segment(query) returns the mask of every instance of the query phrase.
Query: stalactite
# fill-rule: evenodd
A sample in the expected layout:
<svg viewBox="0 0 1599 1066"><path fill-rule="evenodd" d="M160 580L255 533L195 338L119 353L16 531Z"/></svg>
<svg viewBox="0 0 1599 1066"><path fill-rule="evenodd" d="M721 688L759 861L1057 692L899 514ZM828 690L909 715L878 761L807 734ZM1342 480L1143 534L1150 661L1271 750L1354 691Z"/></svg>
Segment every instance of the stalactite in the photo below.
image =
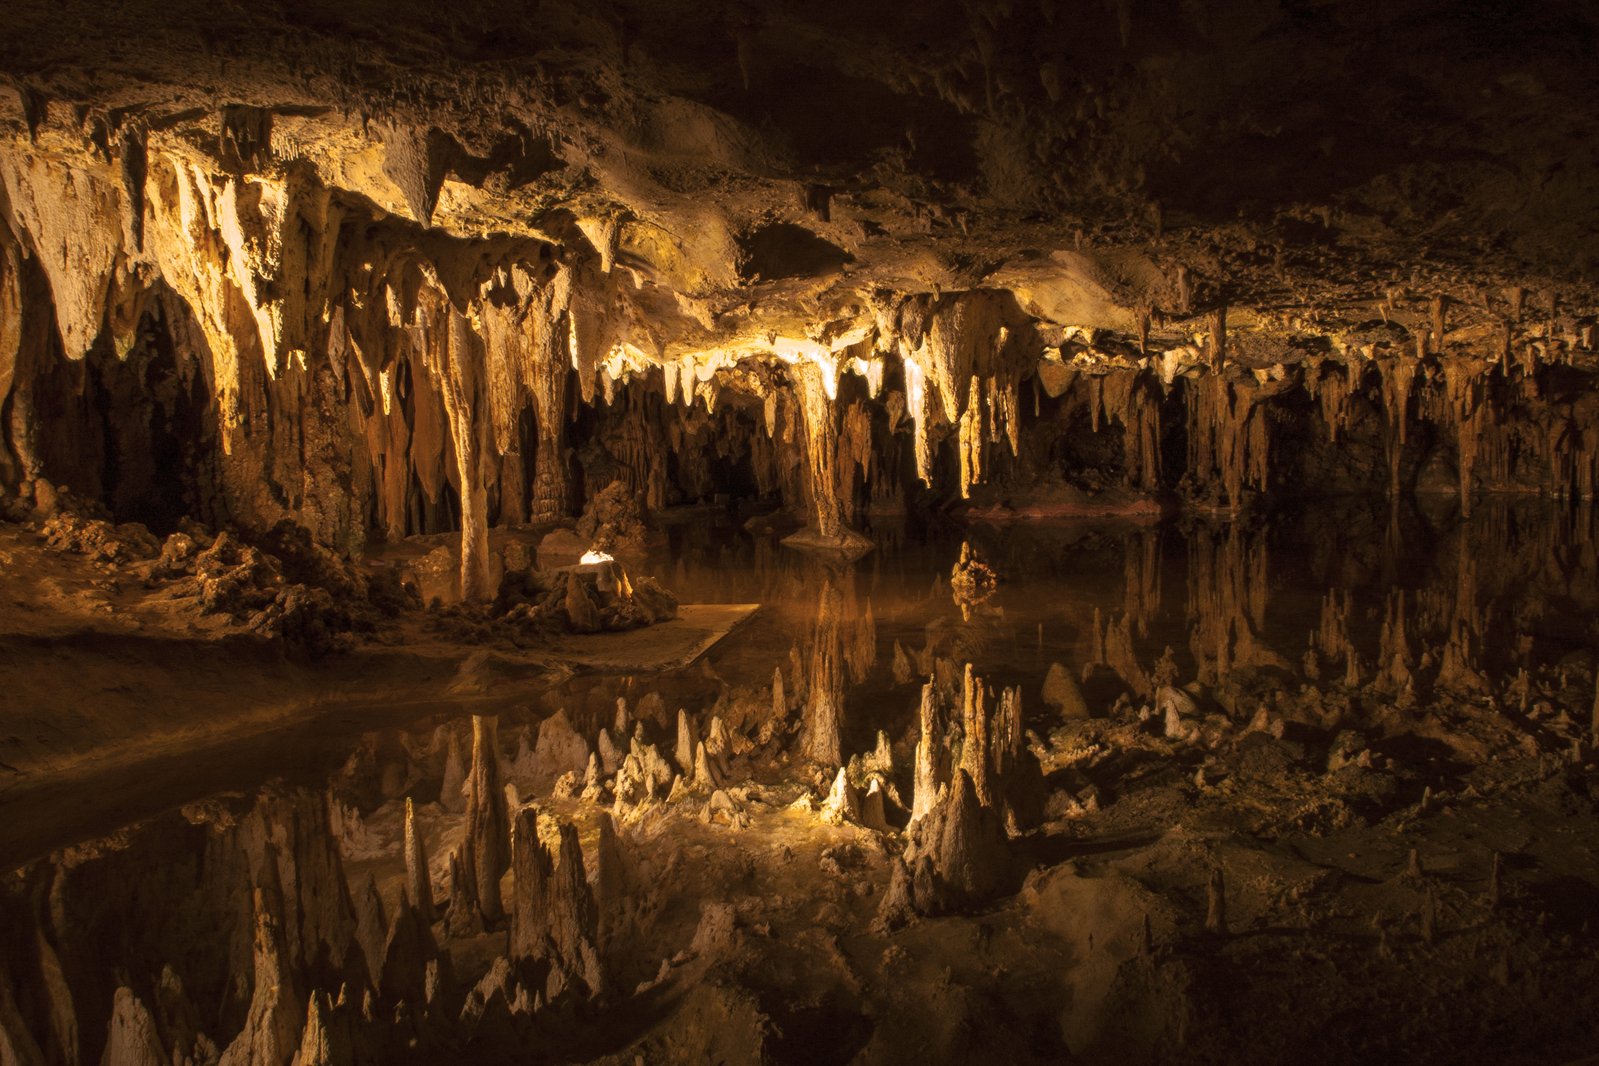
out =
<svg viewBox="0 0 1599 1066"><path fill-rule="evenodd" d="M441 300L430 310L446 322L433 321L426 356L440 386L458 470L461 507L461 595L469 599L485 599L492 595L488 557L487 487L484 466L487 420L480 369L482 365L481 345L464 317Z"/></svg>
<svg viewBox="0 0 1599 1066"><path fill-rule="evenodd" d="M1159 611L1161 599L1160 538L1157 531L1141 531L1127 538L1124 550L1124 612L1136 622L1140 635L1147 635L1149 623Z"/></svg>
<svg viewBox="0 0 1599 1066"><path fill-rule="evenodd" d="M565 449L566 397L569 364L568 341L569 330L565 328L563 299L569 299L570 280L564 272L540 294L537 313L527 318L528 328L537 331L530 376L527 382L533 401L536 419L537 448L529 518L535 521L545 521L561 517L567 512L569 489ZM665 506L662 499L645 505L654 508Z"/></svg>
<svg viewBox="0 0 1599 1066"><path fill-rule="evenodd" d="M1207 375L1192 382L1188 405L1188 473L1200 486L1219 481L1225 502L1232 508L1243 507L1245 486L1260 492L1267 487L1269 472L1267 435L1264 409L1258 404L1254 389L1243 381L1230 381L1214 375Z"/></svg>
<svg viewBox="0 0 1599 1066"><path fill-rule="evenodd" d="M1094 399L1096 424L1102 413L1107 422L1113 418L1123 426L1128 486L1150 493L1160 488L1161 470L1160 441L1161 429L1159 404L1143 374L1136 372L1115 372L1095 379Z"/></svg>
<svg viewBox="0 0 1599 1066"><path fill-rule="evenodd" d="M23 353L23 337L22 252L4 219L0 214L0 411L4 410L18 380L19 363ZM25 446L31 421L27 413L27 404L10 404L13 425L0 424L0 494L9 486L31 478L30 457ZM22 366L24 383L30 376Z"/></svg>
<svg viewBox="0 0 1599 1066"><path fill-rule="evenodd" d="M838 475L837 494L845 520L850 519L853 508L857 479L868 485L872 484L873 448L871 416L865 404L854 402L845 407L842 429L838 437L836 466Z"/></svg>
<svg viewBox="0 0 1599 1066"><path fill-rule="evenodd" d="M1401 354L1376 361L1381 374L1383 402L1387 428L1384 441L1389 467L1389 495L1397 495L1400 487L1400 471L1404 446L1407 442L1410 401L1419 361L1413 356Z"/></svg>
<svg viewBox="0 0 1599 1066"><path fill-rule="evenodd" d="M1485 423L1492 413L1483 401L1481 381L1490 366L1485 360L1453 358L1443 362L1448 408L1456 433L1460 501L1463 515L1469 517L1472 511L1473 473L1480 444L1485 434Z"/></svg>
<svg viewBox="0 0 1599 1066"><path fill-rule="evenodd" d="M960 472L960 490L963 498L969 497L972 485L983 480L984 436L984 419L985 410L980 378L974 376L969 379L969 393L964 411L959 420L958 448Z"/></svg>
<svg viewBox="0 0 1599 1066"><path fill-rule="evenodd" d="M1359 372L1338 365L1331 360L1325 360L1306 371L1306 382L1316 400L1330 440L1337 445L1348 425L1351 415L1351 399L1355 390L1354 376Z"/></svg>
<svg viewBox="0 0 1599 1066"><path fill-rule="evenodd" d="M120 189L83 169L35 153L0 152L0 185L4 189L13 228L26 237L33 254L49 282L63 349L68 359L82 360L101 331L113 270L121 252L122 213Z"/></svg>
<svg viewBox="0 0 1599 1066"><path fill-rule="evenodd" d="M791 364L794 392L803 433L809 522L806 531L789 538L789 543L855 552L868 550L871 543L848 526L844 502L840 495L839 446L838 416L835 410L836 367L823 367L814 359L801 359Z"/></svg>

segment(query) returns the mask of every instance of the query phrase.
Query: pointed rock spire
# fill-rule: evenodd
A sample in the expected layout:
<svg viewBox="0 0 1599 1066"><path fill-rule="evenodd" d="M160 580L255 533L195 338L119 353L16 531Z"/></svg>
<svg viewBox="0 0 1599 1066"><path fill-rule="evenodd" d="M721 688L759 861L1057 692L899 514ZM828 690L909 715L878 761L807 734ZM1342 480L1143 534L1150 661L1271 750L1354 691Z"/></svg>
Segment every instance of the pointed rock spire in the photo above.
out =
<svg viewBox="0 0 1599 1066"><path fill-rule="evenodd" d="M405 801L404 852L408 889L423 922L431 926L437 919L429 873L428 857L416 818L412 799L408 796Z"/></svg>
<svg viewBox="0 0 1599 1066"><path fill-rule="evenodd" d="M492 926L505 914L499 882L508 868L508 813L506 799L500 784L496 719L474 715L472 761L468 787L467 822L463 859L466 872L472 880L479 911L485 924Z"/></svg>

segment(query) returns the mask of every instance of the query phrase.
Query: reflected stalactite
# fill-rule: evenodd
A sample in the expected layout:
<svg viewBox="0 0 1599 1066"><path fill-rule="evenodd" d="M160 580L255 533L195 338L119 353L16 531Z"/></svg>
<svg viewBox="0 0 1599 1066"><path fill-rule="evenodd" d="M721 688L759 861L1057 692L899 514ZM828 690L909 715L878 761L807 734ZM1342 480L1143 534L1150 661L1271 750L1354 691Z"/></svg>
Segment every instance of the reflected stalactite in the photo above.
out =
<svg viewBox="0 0 1599 1066"><path fill-rule="evenodd" d="M844 667L844 606L843 597L834 579L828 578L823 581L817 604L814 622L808 646L808 660L803 691L804 707L801 751L806 760L826 766L840 765L843 761Z"/></svg>
<svg viewBox="0 0 1599 1066"><path fill-rule="evenodd" d="M467 822L461 866L462 875L469 884L482 921L489 927L499 922L504 914L500 882L508 866L509 818L505 794L501 789L496 718L473 716L473 739L466 814Z"/></svg>
<svg viewBox="0 0 1599 1066"><path fill-rule="evenodd" d="M1161 611L1161 538L1158 530L1144 529L1128 535L1124 543L1124 588L1123 611L1135 621L1140 637L1148 636L1149 622Z"/></svg>
<svg viewBox="0 0 1599 1066"><path fill-rule="evenodd" d="M1385 599L1377 663L1378 680L1392 694L1403 697L1407 701L1413 700L1415 695L1415 679L1413 671L1416 661L1408 632L1406 590L1396 589L1389 592Z"/></svg>
<svg viewBox="0 0 1599 1066"><path fill-rule="evenodd" d="M1232 669L1240 667L1285 666L1287 662L1262 639L1269 585L1268 554L1264 537L1234 521L1216 529L1200 527L1189 537L1189 555L1187 612L1192 624L1190 646L1201 680L1213 684L1225 678Z"/></svg>

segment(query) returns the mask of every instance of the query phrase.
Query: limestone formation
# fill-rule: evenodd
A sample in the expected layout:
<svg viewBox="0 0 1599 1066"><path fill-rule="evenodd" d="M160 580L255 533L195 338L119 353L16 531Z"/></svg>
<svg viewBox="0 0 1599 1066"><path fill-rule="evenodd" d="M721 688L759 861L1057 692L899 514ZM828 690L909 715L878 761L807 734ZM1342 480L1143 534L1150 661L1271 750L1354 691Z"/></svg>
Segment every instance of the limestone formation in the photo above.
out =
<svg viewBox="0 0 1599 1066"><path fill-rule="evenodd" d="M298 1047L302 1028L303 996L297 991L283 926L282 901L276 886L259 886L254 890L255 924L253 992L244 1028L227 1047L221 1058L222 1066L249 1066L256 1063L287 1063Z"/></svg>
<svg viewBox="0 0 1599 1066"><path fill-rule="evenodd" d="M1584 2L983 0L834 4L655 0L348 4L10 0L0 12L0 825L0 1064L519 1061L1249 1061L1288 1058L1575 1061L1599 1046L1592 811L1599 742L1599 16Z"/></svg>
<svg viewBox="0 0 1599 1066"><path fill-rule="evenodd" d="M462 860L463 872L471 882L474 896L483 922L491 926L500 920L504 912L499 881L508 868L509 820L505 797L499 783L499 758L497 750L497 722L492 718L474 715L471 769L468 781L467 824Z"/></svg>
<svg viewBox="0 0 1599 1066"><path fill-rule="evenodd" d="M829 581L824 584L818 604L810 648L809 674L805 686L802 753L809 761L825 765L836 765L842 762L843 673L841 632L843 607L840 591Z"/></svg>
<svg viewBox="0 0 1599 1066"><path fill-rule="evenodd" d="M513 866L516 896L512 914L511 958L535 973L548 1001L570 994L583 998L602 995L605 989L599 951L599 912L586 873L575 826L564 821L553 828L553 851L541 840L538 811L527 807L518 815L513 840Z"/></svg>
<svg viewBox="0 0 1599 1066"><path fill-rule="evenodd" d="M1090 717L1090 712L1079 687L1069 670L1060 663L1053 663L1045 678L1042 694L1042 700L1062 717L1069 720Z"/></svg>
<svg viewBox="0 0 1599 1066"><path fill-rule="evenodd" d="M679 771L689 777L694 777L695 761L695 752L697 740L693 727L688 718L686 711L679 709L677 721L677 735L675 755Z"/></svg>
<svg viewBox="0 0 1599 1066"><path fill-rule="evenodd" d="M930 878L918 878L913 891L916 912L926 915L938 914L991 899L1011 881L1013 874L1003 821L998 812L980 803L974 782L964 768L957 768L947 796L910 830L905 862L916 865L926 861Z"/></svg>
<svg viewBox="0 0 1599 1066"><path fill-rule="evenodd" d="M292 1066L349 1066L356 1062L355 1042L351 1029L351 1013L348 1004L341 1002L336 1003L327 993L313 992L308 1003L306 1024L298 1048L292 1061Z"/></svg>
<svg viewBox="0 0 1599 1066"><path fill-rule="evenodd" d="M423 922L430 925L436 920L436 916L426 848L416 821L414 807L411 799L407 797L405 804L405 834L404 847L408 892Z"/></svg>
<svg viewBox="0 0 1599 1066"><path fill-rule="evenodd" d="M120 1066L164 1066L169 1061L157 1031L156 1024L150 1013L132 990L124 986L116 990L109 1032L107 1037L103 1062Z"/></svg>
<svg viewBox="0 0 1599 1066"><path fill-rule="evenodd" d="M830 790L821 807L820 812L824 820L834 824L857 823L862 821L861 792L849 779L847 770L841 767L834 778Z"/></svg>
<svg viewBox="0 0 1599 1066"><path fill-rule="evenodd" d="M911 818L912 825L931 812L944 785L943 768L943 726L939 713L934 684L930 682L922 687L920 706L920 734L915 755L913 803Z"/></svg>

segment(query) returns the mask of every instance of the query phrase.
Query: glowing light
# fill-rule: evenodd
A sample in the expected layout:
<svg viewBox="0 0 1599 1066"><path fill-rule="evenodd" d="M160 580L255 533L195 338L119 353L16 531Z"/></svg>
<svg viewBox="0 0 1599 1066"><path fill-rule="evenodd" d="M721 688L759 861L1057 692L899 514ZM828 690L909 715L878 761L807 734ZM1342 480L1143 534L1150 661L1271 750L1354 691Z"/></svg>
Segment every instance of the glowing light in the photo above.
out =
<svg viewBox="0 0 1599 1066"><path fill-rule="evenodd" d="M580 560L581 565L590 565L615 561L612 556L604 552L593 549L590 549L584 553Z"/></svg>

